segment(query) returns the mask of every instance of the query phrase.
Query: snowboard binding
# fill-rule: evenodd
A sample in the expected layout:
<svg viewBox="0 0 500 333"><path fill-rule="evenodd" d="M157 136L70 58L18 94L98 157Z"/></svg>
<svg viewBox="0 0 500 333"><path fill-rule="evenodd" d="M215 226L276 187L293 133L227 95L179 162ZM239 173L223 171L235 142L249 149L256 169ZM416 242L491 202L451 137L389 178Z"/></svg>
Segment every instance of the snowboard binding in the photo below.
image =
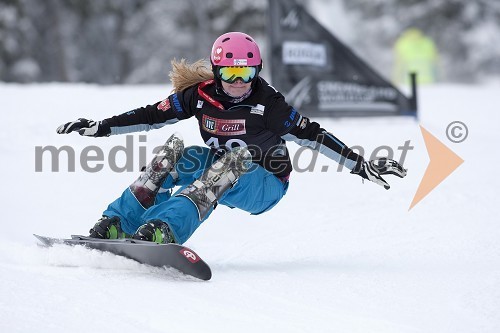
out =
<svg viewBox="0 0 500 333"><path fill-rule="evenodd" d="M175 238L168 224L160 220L151 220L139 227L138 229L132 237L134 239L146 241L154 242L162 244L172 243L176 243Z"/></svg>
<svg viewBox="0 0 500 333"><path fill-rule="evenodd" d="M126 234L122 231L120 223L120 219L117 217L110 217L104 216L99 219L95 225L89 230L89 237L93 238L104 239L118 239L125 238Z"/></svg>

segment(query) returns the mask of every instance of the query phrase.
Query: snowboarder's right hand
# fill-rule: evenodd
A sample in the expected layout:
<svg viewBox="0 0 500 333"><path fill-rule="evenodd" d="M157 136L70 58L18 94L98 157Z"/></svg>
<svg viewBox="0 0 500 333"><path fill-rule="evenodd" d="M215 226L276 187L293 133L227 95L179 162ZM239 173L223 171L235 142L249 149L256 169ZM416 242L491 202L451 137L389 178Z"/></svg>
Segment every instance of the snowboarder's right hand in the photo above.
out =
<svg viewBox="0 0 500 333"><path fill-rule="evenodd" d="M67 134L76 131L83 136L98 137L109 136L111 132L110 128L106 121L97 121L90 120L83 118L79 118L78 120L66 123L60 126L56 130L58 134Z"/></svg>

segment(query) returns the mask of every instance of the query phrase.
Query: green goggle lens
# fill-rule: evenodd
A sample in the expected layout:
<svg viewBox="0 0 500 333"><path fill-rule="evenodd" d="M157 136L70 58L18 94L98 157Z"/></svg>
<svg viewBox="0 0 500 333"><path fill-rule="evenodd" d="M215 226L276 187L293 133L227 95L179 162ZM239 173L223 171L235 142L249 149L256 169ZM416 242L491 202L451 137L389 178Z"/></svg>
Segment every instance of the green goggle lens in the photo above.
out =
<svg viewBox="0 0 500 333"><path fill-rule="evenodd" d="M239 78L245 83L249 83L255 78L257 71L256 67L248 66L232 66L228 67L219 67L219 76L222 81L229 83L233 83Z"/></svg>

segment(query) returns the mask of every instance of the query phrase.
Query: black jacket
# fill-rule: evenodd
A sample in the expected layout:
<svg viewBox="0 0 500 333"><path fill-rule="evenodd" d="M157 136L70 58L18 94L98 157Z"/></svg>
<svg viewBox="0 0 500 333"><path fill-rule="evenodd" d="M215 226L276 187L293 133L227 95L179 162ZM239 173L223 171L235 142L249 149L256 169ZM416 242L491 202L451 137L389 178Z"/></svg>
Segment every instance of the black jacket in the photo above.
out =
<svg viewBox="0 0 500 333"><path fill-rule="evenodd" d="M285 141L294 141L300 145L309 147L344 165L351 170L362 163L363 158L356 154L337 138L325 130L317 123L311 121L285 102L284 96L260 77L252 86L252 91L249 97L238 103L231 102L231 98L217 88L213 80L203 82L171 95L164 100L105 120L111 131L111 135L134 132L159 128L194 116L198 121L200 133L205 143L217 153L239 146L248 146L254 161L279 177L286 177L292 170L292 165Z"/></svg>

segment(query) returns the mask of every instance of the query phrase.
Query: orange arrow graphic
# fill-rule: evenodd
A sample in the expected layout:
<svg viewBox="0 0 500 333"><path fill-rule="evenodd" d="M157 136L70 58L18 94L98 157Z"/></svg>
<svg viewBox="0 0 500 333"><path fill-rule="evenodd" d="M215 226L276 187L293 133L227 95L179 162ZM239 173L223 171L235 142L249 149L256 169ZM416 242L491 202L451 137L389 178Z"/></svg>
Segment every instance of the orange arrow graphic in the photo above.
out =
<svg viewBox="0 0 500 333"><path fill-rule="evenodd" d="M420 127L424 139L430 160L429 164L421 181L409 209L410 210L434 189L438 185L452 173L459 166L465 161L461 158L435 137L421 126Z"/></svg>

